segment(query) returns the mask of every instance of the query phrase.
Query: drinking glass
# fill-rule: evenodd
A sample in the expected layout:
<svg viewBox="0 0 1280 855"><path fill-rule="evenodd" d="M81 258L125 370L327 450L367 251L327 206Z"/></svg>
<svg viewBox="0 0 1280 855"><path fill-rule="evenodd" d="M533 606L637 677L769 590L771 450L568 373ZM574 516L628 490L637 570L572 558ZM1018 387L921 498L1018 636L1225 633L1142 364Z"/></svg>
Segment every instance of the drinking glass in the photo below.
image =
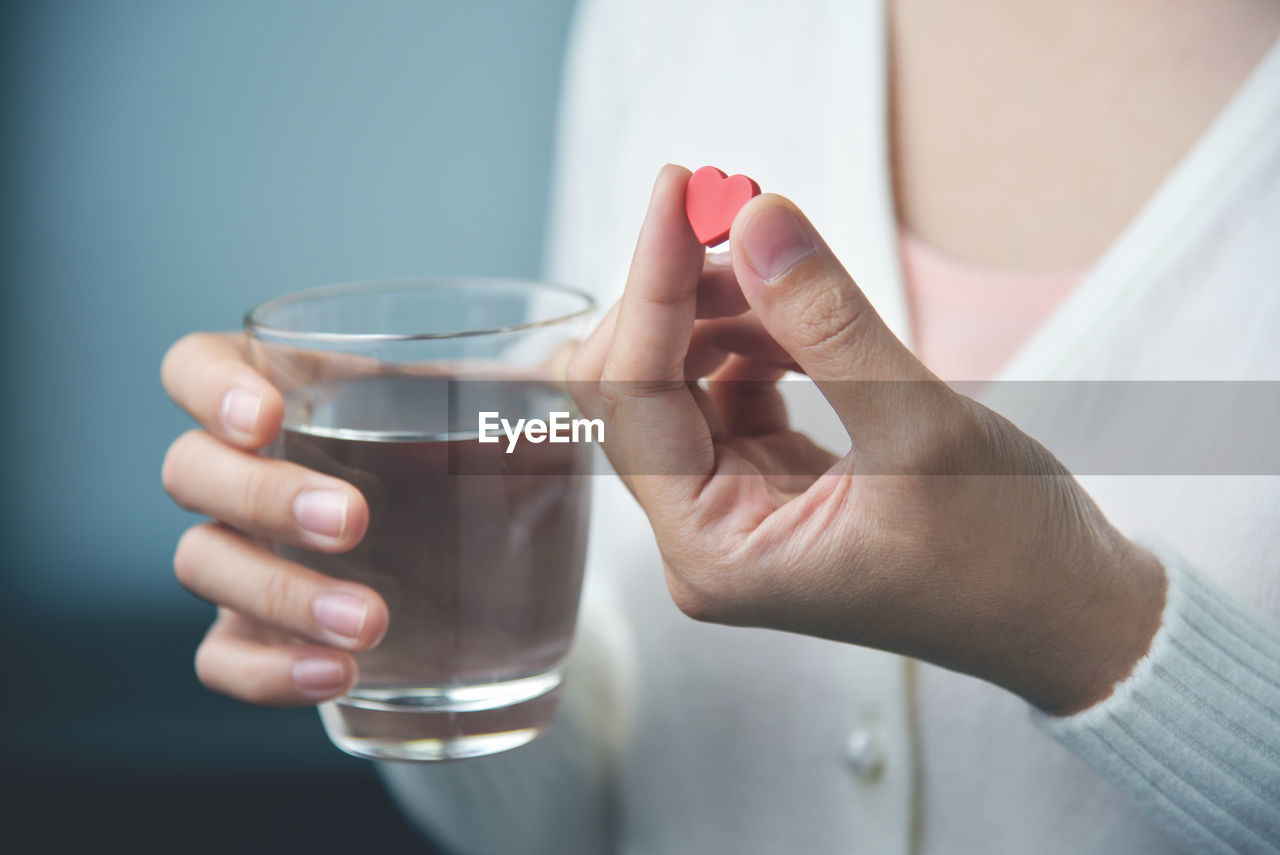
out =
<svg viewBox="0 0 1280 855"><path fill-rule="evenodd" d="M432 761L481 756L515 748L537 737L551 724L576 620L584 563L592 453L586 442L482 440L481 414L516 421L577 414L563 383L564 366L594 307L590 296L554 284L504 279L436 278L362 283L315 289L270 300L245 314L245 326L254 365L284 396L285 414L282 434L264 453L346 480L361 491L369 506L369 529L359 545L341 555L277 545L277 553L327 575L368 585L384 598L391 614L388 632L376 649L356 655L359 677L350 692L319 707L330 740L350 755L387 760Z"/></svg>

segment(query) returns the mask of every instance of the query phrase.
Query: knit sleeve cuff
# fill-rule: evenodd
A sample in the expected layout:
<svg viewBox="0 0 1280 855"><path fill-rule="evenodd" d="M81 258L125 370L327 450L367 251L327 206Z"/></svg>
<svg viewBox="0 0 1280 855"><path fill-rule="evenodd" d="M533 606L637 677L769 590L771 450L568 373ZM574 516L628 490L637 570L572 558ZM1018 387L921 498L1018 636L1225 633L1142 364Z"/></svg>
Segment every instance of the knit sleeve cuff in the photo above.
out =
<svg viewBox="0 0 1280 855"><path fill-rule="evenodd" d="M1108 698L1075 715L1060 718L1034 711L1036 723L1126 793L1191 852L1280 852L1280 624L1235 600L1165 547L1148 545L1166 567L1168 586L1162 622L1148 653Z"/></svg>

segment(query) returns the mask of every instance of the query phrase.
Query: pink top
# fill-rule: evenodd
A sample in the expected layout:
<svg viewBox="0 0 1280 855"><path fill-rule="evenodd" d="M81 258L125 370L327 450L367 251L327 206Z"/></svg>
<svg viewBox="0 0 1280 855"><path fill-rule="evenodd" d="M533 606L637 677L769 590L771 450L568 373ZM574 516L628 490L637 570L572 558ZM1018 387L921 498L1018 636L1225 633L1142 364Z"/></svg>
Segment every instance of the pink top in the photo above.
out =
<svg viewBox="0 0 1280 855"><path fill-rule="evenodd" d="M1083 270L1026 273L984 267L953 258L928 245L910 231L900 231L900 248L915 353L930 370L947 381L986 381L995 378L1019 348L1030 338L1083 277Z"/></svg>

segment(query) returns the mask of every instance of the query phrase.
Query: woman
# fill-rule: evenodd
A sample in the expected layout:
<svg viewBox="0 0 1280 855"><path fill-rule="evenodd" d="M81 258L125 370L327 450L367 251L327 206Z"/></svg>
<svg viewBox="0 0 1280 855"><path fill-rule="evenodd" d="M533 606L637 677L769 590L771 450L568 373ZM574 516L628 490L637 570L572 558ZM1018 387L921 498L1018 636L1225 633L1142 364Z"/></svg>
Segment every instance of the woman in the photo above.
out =
<svg viewBox="0 0 1280 855"><path fill-rule="evenodd" d="M1280 219L1280 12L1271 3L906 3L803 3L747 12L740 3L585 4L570 53L549 274L610 301L628 291L575 361L576 376L605 393L585 396L623 440L615 455L653 530L621 486L599 484L582 641L562 720L547 738L515 753L453 766L386 768L395 795L428 832L460 852L886 852L1275 851L1280 833L1278 572L1280 488L1275 477L1066 477L1024 420L1015 426L930 380L1280 380L1280 352L1269 329L1280 314L1273 235ZM339 694L355 675L347 653L376 643L387 618L377 595L280 566L227 529L198 528L184 537L175 560L185 584L225 607L196 657L208 686L258 703L305 703ZM165 361L166 387L208 430L179 440L166 463L166 485L178 500L252 534L343 550L363 532L363 502L350 486L245 456L279 429L279 397L244 364L232 339L200 337L178 343ZM813 478L788 492L718 493L713 514L687 480L648 478L650 455L687 455L688 473L711 477L736 426L706 416L681 384L686 349L719 378L773 378L793 359L819 384L858 452L853 474ZM661 172L633 259L630 252L654 166L666 160L739 168L792 198L755 199L735 220L732 265L703 261L678 213L685 172ZM682 442L656 447L654 432L627 430L641 412ZM333 508L291 501L311 486L343 497ZM270 571L289 579L285 603L259 597ZM702 619L788 630L787 635L690 621L680 609ZM264 485L246 508L242 481ZM918 666L861 644L926 659ZM634 380L663 393L635 397ZM1076 430L1095 425L1081 406Z"/></svg>

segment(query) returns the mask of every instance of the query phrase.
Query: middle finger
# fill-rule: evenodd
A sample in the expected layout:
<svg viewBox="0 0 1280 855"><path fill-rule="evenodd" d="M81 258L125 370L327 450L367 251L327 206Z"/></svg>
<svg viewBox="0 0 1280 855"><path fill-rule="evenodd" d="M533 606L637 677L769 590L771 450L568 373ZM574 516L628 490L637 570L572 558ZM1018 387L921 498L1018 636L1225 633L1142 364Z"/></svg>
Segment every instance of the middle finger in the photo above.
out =
<svg viewBox="0 0 1280 855"><path fill-rule="evenodd" d="M178 504L189 510L208 515L249 534L284 543L327 552L344 552L356 544L364 535L368 522L368 506L360 492L348 483L286 461L269 459L228 446L203 431L193 429L174 442L165 458L162 477L165 488Z"/></svg>

